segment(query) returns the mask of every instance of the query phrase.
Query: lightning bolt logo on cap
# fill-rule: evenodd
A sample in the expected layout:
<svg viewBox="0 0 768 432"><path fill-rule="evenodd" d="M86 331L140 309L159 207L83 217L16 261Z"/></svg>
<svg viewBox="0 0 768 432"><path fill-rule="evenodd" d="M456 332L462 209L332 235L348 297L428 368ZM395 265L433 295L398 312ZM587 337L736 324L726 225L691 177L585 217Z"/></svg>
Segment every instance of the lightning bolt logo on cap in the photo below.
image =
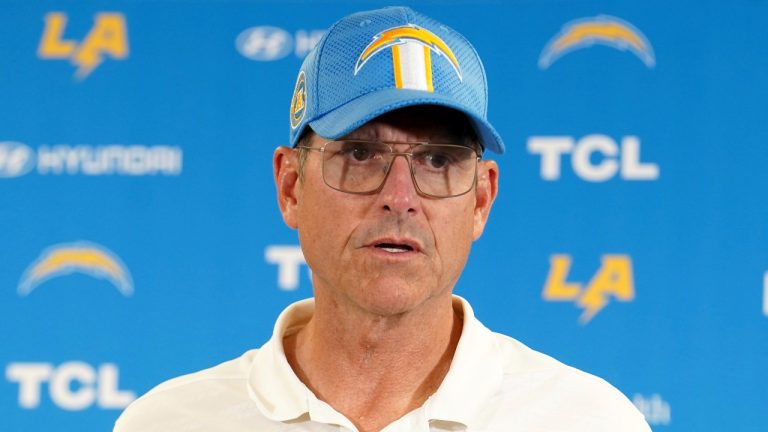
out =
<svg viewBox="0 0 768 432"><path fill-rule="evenodd" d="M133 295L133 284L131 276L127 268L115 254L103 247L94 243L84 241L55 245L47 249L27 268L22 277L18 289L19 295L24 296L28 295L37 287L48 280L77 272L96 278L105 279L112 283L119 292L127 297Z"/></svg>
<svg viewBox="0 0 768 432"><path fill-rule="evenodd" d="M460 81L463 79L459 63L454 53L444 41L432 32L413 24L388 29L374 36L372 41L365 48L357 59L354 70L355 76L369 60L378 53L388 48L392 49L393 66L395 83L397 88L422 90L433 92L431 52L448 60Z"/></svg>
<svg viewBox="0 0 768 432"><path fill-rule="evenodd" d="M628 22L615 17L604 15L600 15L595 17L579 19L566 23L560 32L550 40L541 53L538 64L541 69L546 69L558 59L567 53L599 44L611 47L622 51L629 50L644 62L647 67L651 68L655 66L655 56L652 46L644 34Z"/></svg>

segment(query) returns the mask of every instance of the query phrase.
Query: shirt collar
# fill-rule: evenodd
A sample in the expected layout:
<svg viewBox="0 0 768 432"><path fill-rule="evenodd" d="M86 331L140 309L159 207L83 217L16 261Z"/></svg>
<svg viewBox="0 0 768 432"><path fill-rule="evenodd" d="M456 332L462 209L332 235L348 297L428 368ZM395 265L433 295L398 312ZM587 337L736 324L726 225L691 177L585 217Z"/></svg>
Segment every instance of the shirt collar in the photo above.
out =
<svg viewBox="0 0 768 432"><path fill-rule="evenodd" d="M431 421L457 422L467 426L471 423L471 419L484 407L487 400L500 389L503 375L502 365L492 333L475 318L472 308L466 300L458 296L453 297L454 308L463 314L462 334L448 372L436 393L431 396L425 404L425 418ZM313 417L336 417L330 415L331 407L316 398L312 392L299 380L288 363L282 345L283 337L302 328L314 313L314 299L307 299L292 304L281 313L275 325L272 337L256 354L248 379L249 394L264 415L276 421L289 421L305 416L311 412Z"/></svg>
<svg viewBox="0 0 768 432"><path fill-rule="evenodd" d="M454 308L463 312L463 322L462 333L449 369L439 388L426 404L428 420L455 422L468 426L472 423L472 419L487 405L487 401L501 389L503 376L503 364L492 332L476 319L469 303L461 297L454 295Z"/></svg>
<svg viewBox="0 0 768 432"><path fill-rule="evenodd" d="M307 299L292 304L281 313L276 322L271 339L259 349L254 359L248 378L248 390L251 398L266 417L278 421L286 421L296 419L309 412L309 398L311 391L298 379L288 362L283 347L283 337L300 328L310 319L314 311L314 299Z"/></svg>

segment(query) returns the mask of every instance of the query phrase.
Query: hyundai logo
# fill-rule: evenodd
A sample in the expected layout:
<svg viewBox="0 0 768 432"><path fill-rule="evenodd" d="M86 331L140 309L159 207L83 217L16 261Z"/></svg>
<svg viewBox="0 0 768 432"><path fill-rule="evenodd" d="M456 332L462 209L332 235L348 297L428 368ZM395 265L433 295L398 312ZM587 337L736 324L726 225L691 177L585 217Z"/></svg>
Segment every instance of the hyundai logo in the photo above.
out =
<svg viewBox="0 0 768 432"><path fill-rule="evenodd" d="M285 30L277 27L267 26L259 26L246 29L239 34L236 40L236 46L238 51L244 56L250 59L258 61L271 61L280 59L285 57L293 50L293 37Z"/></svg>
<svg viewBox="0 0 768 432"><path fill-rule="evenodd" d="M29 147L21 143L10 141L0 141L0 178L8 178L21 176L27 173L34 167L35 163L33 150Z"/></svg>

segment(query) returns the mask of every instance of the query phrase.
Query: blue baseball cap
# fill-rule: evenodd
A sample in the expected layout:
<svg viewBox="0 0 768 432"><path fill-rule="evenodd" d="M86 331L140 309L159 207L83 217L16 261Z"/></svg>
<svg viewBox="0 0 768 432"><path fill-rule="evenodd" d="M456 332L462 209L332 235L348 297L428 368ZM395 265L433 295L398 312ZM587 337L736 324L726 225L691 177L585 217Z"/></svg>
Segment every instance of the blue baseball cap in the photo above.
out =
<svg viewBox="0 0 768 432"><path fill-rule="evenodd" d="M307 126L323 137L336 139L344 136L376 117L396 109L416 105L437 105L454 109L466 115L474 128L484 148L500 154L505 150L502 139L487 119L488 96L486 75L481 61L473 46L460 34L440 23L407 7L391 7L347 16L333 25L305 59L298 75L290 107L290 145L294 147Z"/></svg>

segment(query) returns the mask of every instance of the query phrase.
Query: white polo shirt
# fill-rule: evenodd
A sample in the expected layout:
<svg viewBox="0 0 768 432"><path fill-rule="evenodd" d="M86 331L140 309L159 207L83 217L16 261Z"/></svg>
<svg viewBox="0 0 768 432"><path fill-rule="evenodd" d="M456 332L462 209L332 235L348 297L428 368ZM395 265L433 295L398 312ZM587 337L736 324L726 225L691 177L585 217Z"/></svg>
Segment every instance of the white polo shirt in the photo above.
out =
<svg viewBox="0 0 768 432"><path fill-rule="evenodd" d="M602 379L567 366L506 336L491 332L476 319L468 302L456 296L453 301L463 309L464 319L462 333L449 370L438 390L420 407L387 426L382 432L443 431L492 432L649 432L650 428L641 415L623 394ZM346 417L318 398L297 378L286 359L282 345L283 336L297 331L306 324L314 310L314 300L308 299L289 306L277 320L272 338L260 348L248 351L238 358L209 369L173 379L161 384L131 404L117 421L113 432L307 432L358 431Z"/></svg>

